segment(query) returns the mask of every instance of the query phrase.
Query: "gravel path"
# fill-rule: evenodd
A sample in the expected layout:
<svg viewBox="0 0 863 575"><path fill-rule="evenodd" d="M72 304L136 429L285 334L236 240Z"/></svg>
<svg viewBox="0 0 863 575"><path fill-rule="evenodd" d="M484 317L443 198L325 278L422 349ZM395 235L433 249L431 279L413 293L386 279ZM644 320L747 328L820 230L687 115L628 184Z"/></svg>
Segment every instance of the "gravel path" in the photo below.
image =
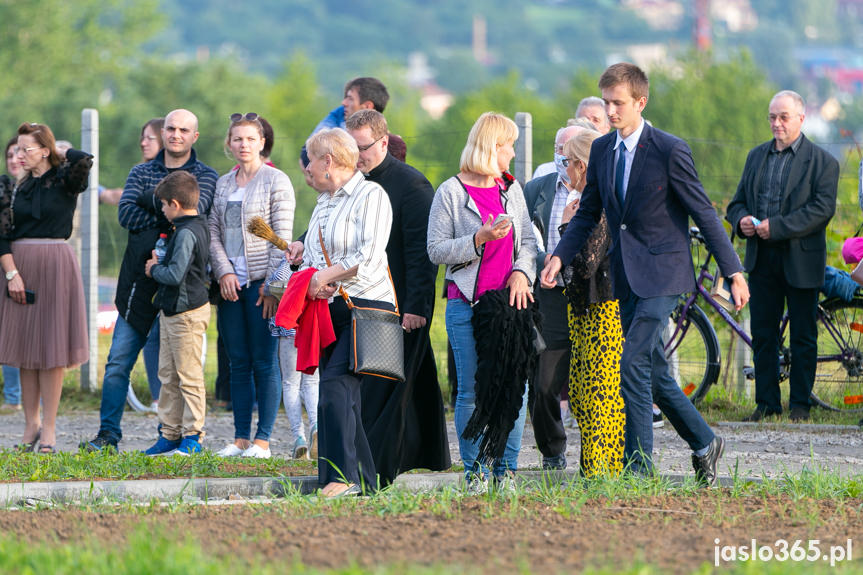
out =
<svg viewBox="0 0 863 575"><path fill-rule="evenodd" d="M725 455L720 463L720 475L733 475L736 464L740 475L777 478L787 473L798 473L805 468L812 469L819 466L843 475L863 475L863 429L844 426L778 425L765 426L719 423L714 429L727 440ZM655 431L655 458L659 471L664 474L691 474L690 451L666 421L665 426ZM58 450L73 451L79 441L93 437L98 429L98 412L80 412L59 417ZM122 450L145 449L156 439L156 415L138 413L126 410L123 420L124 438L120 446ZM218 449L233 438L233 421L230 413L208 413L205 448ZM23 426L23 414L0 415L0 447L10 447L19 442ZM291 437L284 413L280 411L271 444L275 455L287 457L291 446ZM540 455L535 446L532 428L527 421L519 461L520 468L539 467ZM580 446L578 429L568 431L568 444L566 454L571 469L577 466ZM458 448L453 421L448 421L448 427L453 463L458 462Z"/></svg>

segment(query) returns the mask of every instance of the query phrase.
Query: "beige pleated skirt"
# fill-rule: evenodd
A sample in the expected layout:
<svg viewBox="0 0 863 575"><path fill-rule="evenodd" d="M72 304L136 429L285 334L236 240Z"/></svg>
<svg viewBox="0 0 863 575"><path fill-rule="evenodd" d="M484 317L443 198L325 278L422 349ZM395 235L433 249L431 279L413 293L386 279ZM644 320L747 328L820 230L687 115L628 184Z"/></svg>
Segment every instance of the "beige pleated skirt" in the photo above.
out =
<svg viewBox="0 0 863 575"><path fill-rule="evenodd" d="M89 356L83 288L80 269L73 250L65 241L52 239L22 239L12 242L13 259L27 290L35 291L35 303L26 305L16 303L6 295L7 281L0 274L0 365L8 365L26 369L49 369L59 367L74 367L87 361Z"/></svg>

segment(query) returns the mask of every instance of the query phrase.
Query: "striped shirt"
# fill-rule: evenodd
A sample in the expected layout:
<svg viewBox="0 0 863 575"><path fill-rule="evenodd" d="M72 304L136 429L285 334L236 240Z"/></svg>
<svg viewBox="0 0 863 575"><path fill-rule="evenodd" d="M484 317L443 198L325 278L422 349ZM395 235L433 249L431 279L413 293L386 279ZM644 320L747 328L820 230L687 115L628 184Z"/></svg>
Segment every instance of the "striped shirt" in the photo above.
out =
<svg viewBox="0 0 863 575"><path fill-rule="evenodd" d="M803 138L799 136L789 147L780 151L776 150L775 145L771 147L768 154L759 194L757 200L757 210L756 217L762 220L781 215L781 206L790 171L792 158L796 155Z"/></svg>
<svg viewBox="0 0 863 575"><path fill-rule="evenodd" d="M164 162L165 150L160 150L154 160L134 166L128 176L118 206L118 216L121 226L130 231L135 232L154 228L165 222L159 203L153 196L155 188L162 179L173 171L183 170L192 174L198 182L200 191L197 214L208 215L211 208L218 175L214 169L198 161L195 150L192 148L189 159L182 167L174 169L167 168Z"/></svg>
<svg viewBox="0 0 863 575"><path fill-rule="evenodd" d="M351 297L395 303L392 285L387 268L388 262L385 250L388 242L392 223L392 209L387 194L380 185L366 180L357 170L347 183L332 194L320 193L310 221L304 244L303 267L313 267L323 270L327 265L320 244L318 230L322 232L326 249L333 265L339 264L346 270L358 265L357 275L341 282L342 286Z"/></svg>
<svg viewBox="0 0 863 575"><path fill-rule="evenodd" d="M292 275L289 263L284 256L280 264L267 280L266 284L268 290L271 283L276 281L287 282ZM277 337L295 337L296 331L295 327L289 330L276 325L275 320L275 316L269 318L268 323L271 335Z"/></svg>

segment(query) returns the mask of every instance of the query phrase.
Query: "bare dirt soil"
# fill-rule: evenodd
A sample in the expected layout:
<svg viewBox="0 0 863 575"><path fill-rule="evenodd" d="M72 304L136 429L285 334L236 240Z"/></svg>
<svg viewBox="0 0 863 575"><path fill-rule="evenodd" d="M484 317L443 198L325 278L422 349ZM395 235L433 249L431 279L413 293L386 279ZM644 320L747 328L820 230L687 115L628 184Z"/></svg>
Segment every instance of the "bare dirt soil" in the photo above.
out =
<svg viewBox="0 0 863 575"><path fill-rule="evenodd" d="M805 500L796 501L775 497L736 497L716 492L697 497L662 496L631 501L596 500L556 504L556 509L534 502L490 502L482 498L453 503L449 514L428 511L381 516L357 510L338 516L297 517L285 506L196 507L140 513L125 511L96 512L78 509L0 512L0 532L30 542L43 541L58 545L73 545L95 540L100 547L124 544L129 533L142 527L161 533L195 538L208 553L233 555L255 562L290 565L294 560L315 568L343 568L353 563L365 567L408 564L462 566L466 572L493 573L572 573L588 567L626 567L642 560L670 573L687 573L707 563L713 565L717 545L748 545L753 538L761 545L772 545L780 538L790 542L818 539L824 553L833 545L844 545L851 538L857 560L863 552L863 499L841 502Z"/></svg>

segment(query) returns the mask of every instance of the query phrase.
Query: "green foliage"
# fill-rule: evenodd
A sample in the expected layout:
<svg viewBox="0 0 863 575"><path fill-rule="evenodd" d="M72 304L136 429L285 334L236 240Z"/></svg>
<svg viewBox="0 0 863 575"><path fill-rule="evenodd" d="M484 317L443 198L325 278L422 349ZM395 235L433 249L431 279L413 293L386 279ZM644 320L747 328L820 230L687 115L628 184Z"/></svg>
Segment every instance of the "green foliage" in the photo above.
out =
<svg viewBox="0 0 863 575"><path fill-rule="evenodd" d="M690 145L700 178L711 199L717 202L721 213L735 192L749 150L772 137L766 117L769 100L776 91L746 52L742 52L725 61L717 61L709 54L691 53L688 58L675 63L672 67L651 72L650 98L644 114L656 127L685 139Z"/></svg>
<svg viewBox="0 0 863 575"><path fill-rule="evenodd" d="M85 0L74 2L51 0L36 3L7 1L0 2L0 36L3 40L3 48L0 52L0 68L3 72L0 88L0 124L8 135L2 137L3 143L22 121L37 121L49 124L59 139L79 140L81 108L99 106L105 90L127 62L161 23L157 0Z"/></svg>
<svg viewBox="0 0 863 575"><path fill-rule="evenodd" d="M205 452L188 457L151 457L138 452L98 452L94 453L76 452L62 452L51 456L2 450L0 456L0 481L7 482L98 480L121 480L163 477L178 478L197 477L288 476L313 475L316 471L315 462L278 458L251 461L221 458L210 452Z"/></svg>

